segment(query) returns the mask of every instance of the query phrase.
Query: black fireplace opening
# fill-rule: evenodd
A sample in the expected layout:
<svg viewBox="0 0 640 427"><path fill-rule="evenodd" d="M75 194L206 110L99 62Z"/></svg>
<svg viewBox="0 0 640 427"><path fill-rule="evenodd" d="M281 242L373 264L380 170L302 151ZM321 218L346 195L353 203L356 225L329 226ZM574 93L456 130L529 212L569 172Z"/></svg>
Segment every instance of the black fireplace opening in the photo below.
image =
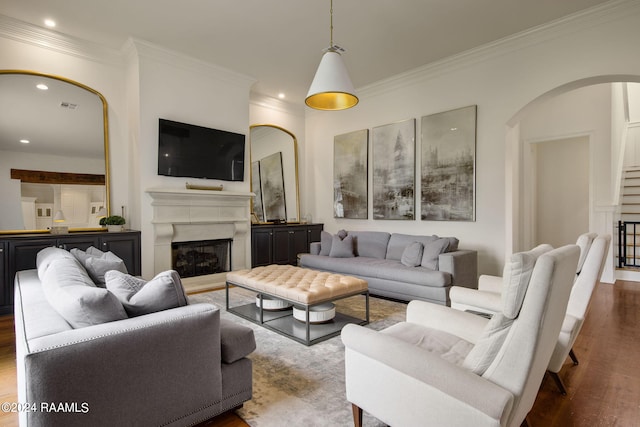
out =
<svg viewBox="0 0 640 427"><path fill-rule="evenodd" d="M171 246L172 250L172 266L178 273L183 278L220 273L231 271L231 249L232 239L218 239L213 240L182 242L173 242Z"/></svg>

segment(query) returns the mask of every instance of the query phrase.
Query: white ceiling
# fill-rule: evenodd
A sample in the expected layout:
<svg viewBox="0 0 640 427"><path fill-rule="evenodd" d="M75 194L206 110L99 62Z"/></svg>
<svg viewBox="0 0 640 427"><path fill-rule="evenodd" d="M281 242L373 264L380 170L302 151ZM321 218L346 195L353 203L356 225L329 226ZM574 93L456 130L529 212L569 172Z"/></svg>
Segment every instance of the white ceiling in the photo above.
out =
<svg viewBox="0 0 640 427"><path fill-rule="evenodd" d="M37 0L0 0L0 13L42 27L44 18L53 18L57 23L56 31L119 49L129 37L139 38L255 78L257 82L253 88L254 93L275 97L280 92L285 92L288 101L302 105L324 48L329 46L329 0ZM608 1L601 0L334 0L334 42L347 50L344 58L356 89L380 80L578 12Z"/></svg>

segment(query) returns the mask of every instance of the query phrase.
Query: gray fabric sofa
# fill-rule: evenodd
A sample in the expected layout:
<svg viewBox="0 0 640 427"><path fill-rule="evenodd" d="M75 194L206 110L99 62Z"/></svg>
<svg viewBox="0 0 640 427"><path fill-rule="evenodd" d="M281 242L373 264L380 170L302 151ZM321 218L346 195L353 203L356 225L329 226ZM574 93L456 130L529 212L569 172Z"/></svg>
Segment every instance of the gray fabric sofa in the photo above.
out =
<svg viewBox="0 0 640 427"><path fill-rule="evenodd" d="M252 363L246 356L256 348L252 329L220 320L219 308L209 304L192 304L133 317L75 328L50 304L49 289L53 282L76 282L86 275L81 264L66 259L64 268L49 267L44 275L37 270L19 271L15 278L15 315L18 391L18 402L32 404L20 412L20 426L103 426L146 425L181 426L192 425L239 406L252 397ZM90 290L108 296L108 289L100 288ZM86 285L75 284L69 291L76 291ZM59 264L61 260L53 259L51 266Z"/></svg>
<svg viewBox="0 0 640 427"><path fill-rule="evenodd" d="M417 299L446 305L450 305L449 292L452 285L477 288L477 252L473 250L458 250L458 239L449 237L406 235L408 234L366 231L353 231L347 232L342 230L335 236L322 232L321 242L311 243L310 254L302 254L299 259L299 266L355 276L368 281L370 293L376 295L407 301Z"/></svg>

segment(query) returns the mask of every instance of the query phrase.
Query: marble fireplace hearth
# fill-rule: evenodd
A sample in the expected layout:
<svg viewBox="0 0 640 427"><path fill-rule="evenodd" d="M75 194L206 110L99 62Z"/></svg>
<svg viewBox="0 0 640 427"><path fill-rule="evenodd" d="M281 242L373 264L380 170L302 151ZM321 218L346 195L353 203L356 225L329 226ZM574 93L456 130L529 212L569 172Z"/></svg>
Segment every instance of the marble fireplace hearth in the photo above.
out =
<svg viewBox="0 0 640 427"><path fill-rule="evenodd" d="M215 191L168 188L152 188L145 191L152 197L154 237L154 269L156 273L172 268L172 243L227 239L231 239L231 270L250 268L250 240L251 236L250 203L253 193L247 192ZM185 290L192 293L224 287L227 273L216 273L182 279Z"/></svg>

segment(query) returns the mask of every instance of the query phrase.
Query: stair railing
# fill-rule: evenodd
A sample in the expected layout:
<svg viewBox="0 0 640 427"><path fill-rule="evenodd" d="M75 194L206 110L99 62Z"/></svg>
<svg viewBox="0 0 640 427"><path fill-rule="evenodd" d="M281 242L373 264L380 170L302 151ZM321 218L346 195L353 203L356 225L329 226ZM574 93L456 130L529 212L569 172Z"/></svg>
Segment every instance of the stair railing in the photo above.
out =
<svg viewBox="0 0 640 427"><path fill-rule="evenodd" d="M637 256L638 243L637 240L637 228L640 222L630 221L618 221L618 268L629 267L640 267ZM629 241L629 235L631 235L631 241ZM631 255L628 253L630 248Z"/></svg>

